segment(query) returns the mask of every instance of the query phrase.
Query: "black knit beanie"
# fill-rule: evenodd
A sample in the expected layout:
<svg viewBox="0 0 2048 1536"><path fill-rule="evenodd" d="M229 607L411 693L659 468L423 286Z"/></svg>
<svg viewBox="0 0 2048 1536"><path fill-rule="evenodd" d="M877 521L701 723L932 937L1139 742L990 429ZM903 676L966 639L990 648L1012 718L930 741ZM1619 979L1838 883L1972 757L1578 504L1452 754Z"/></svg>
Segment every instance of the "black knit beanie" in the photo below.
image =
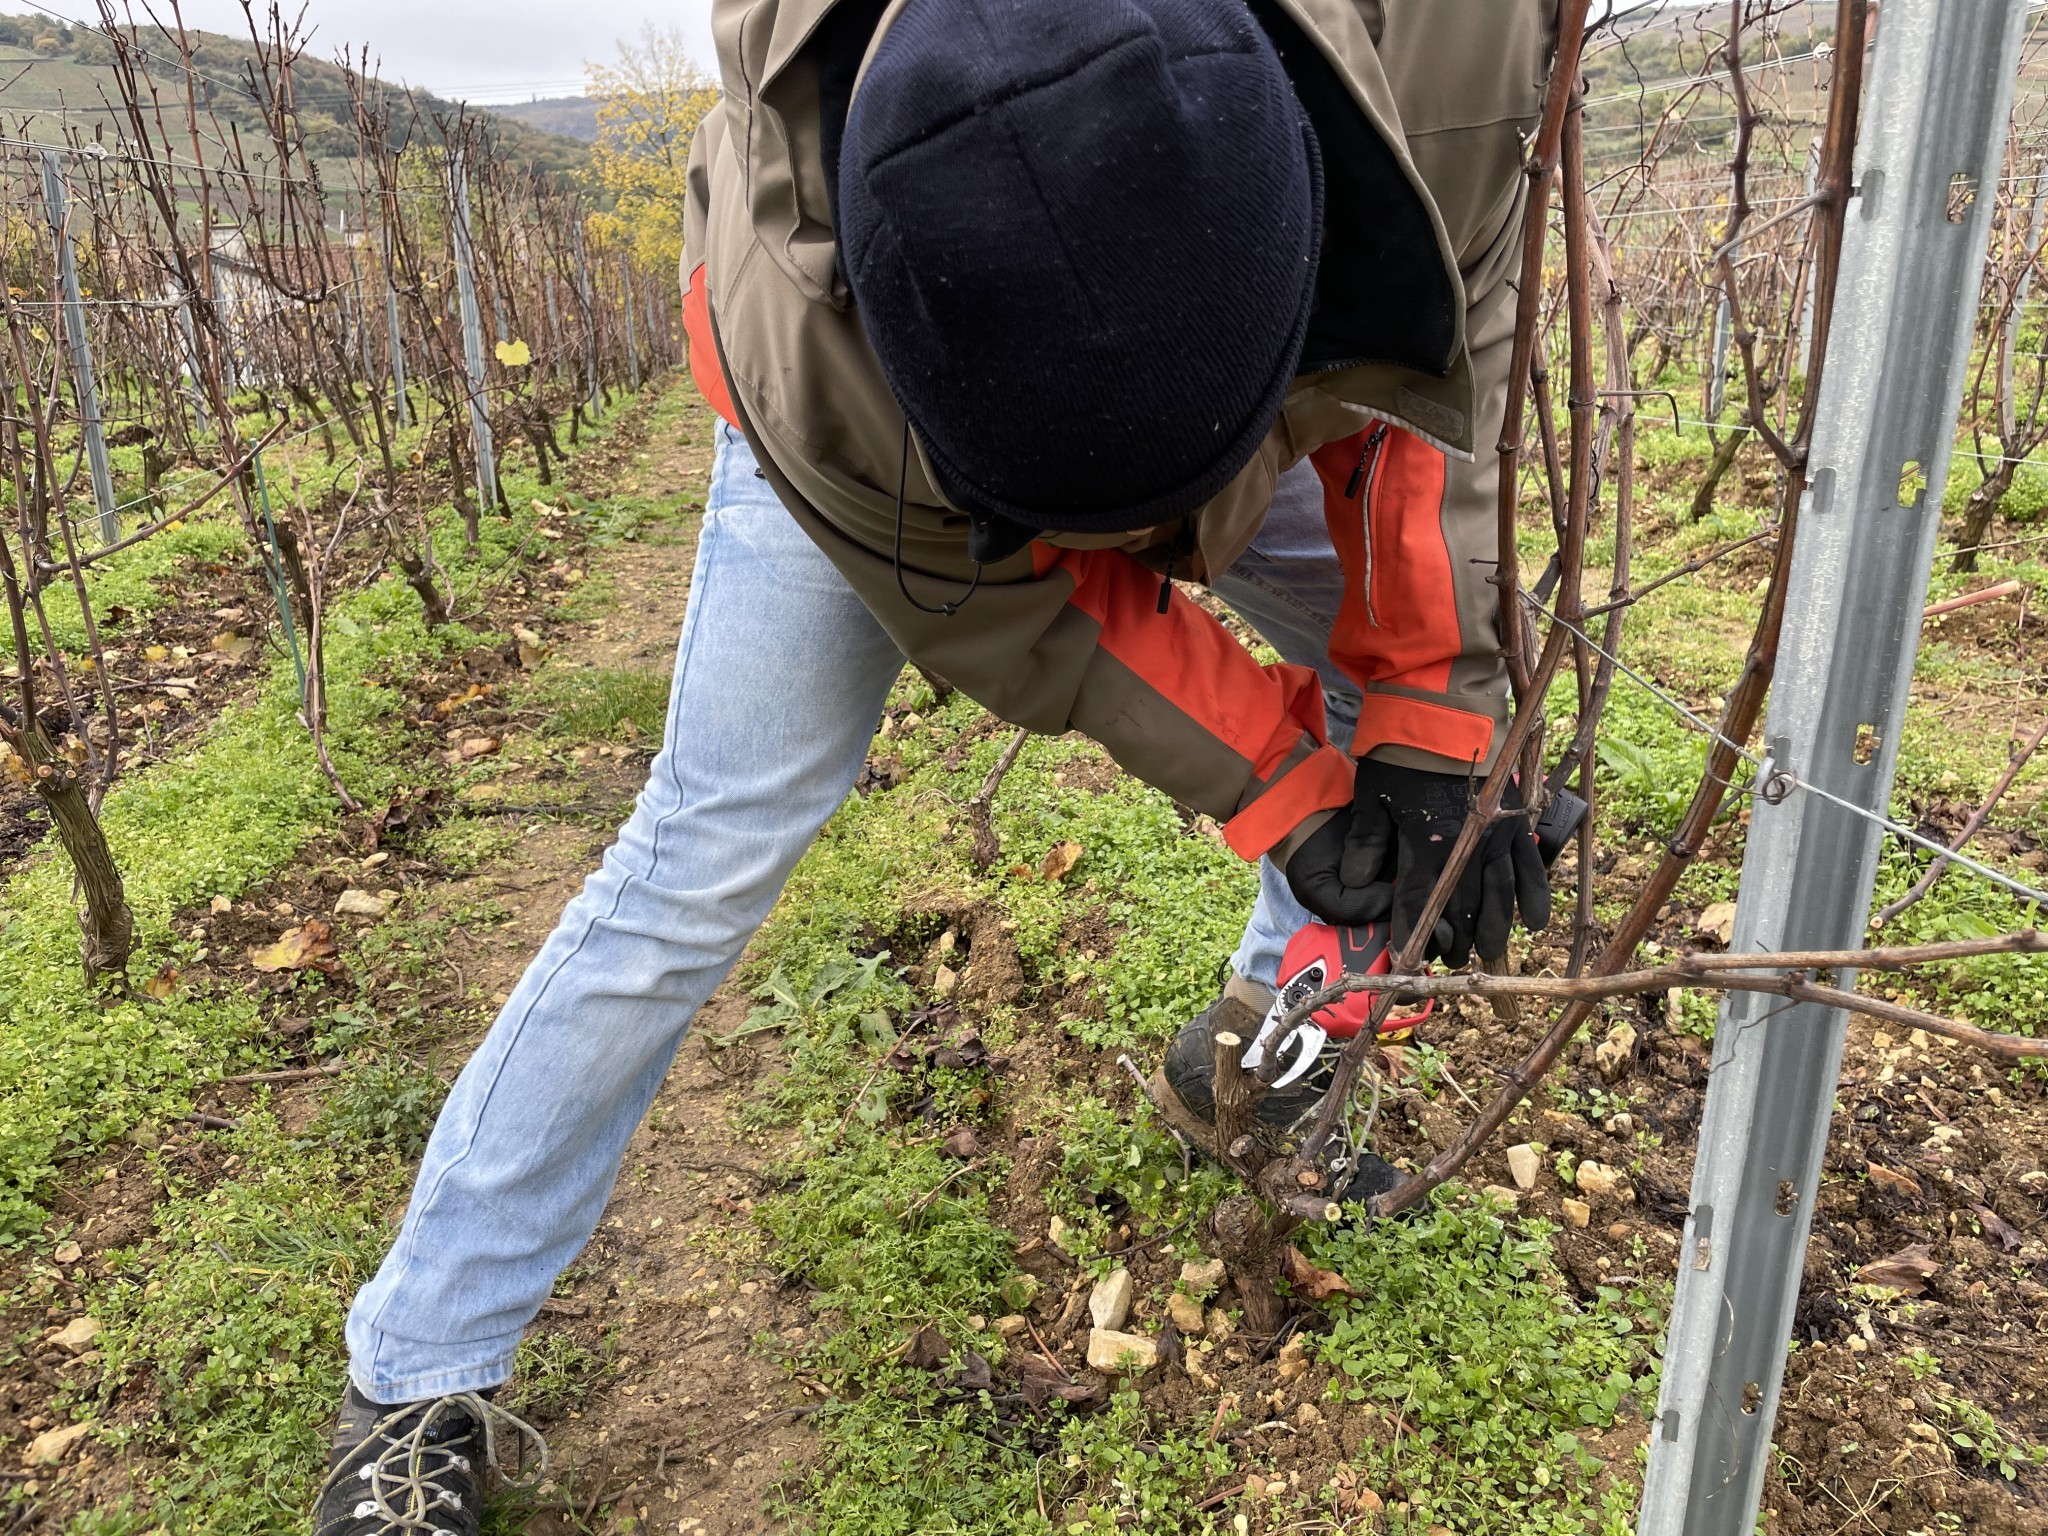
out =
<svg viewBox="0 0 2048 1536"><path fill-rule="evenodd" d="M838 233L845 272L882 368L949 499L972 515L977 558L995 559L1040 530L1107 532L1167 523L1195 511L1235 477L1276 419L1302 349L1314 292L1323 207L1318 146L1280 62L1243 0L909 0L875 49L848 115L838 162Z"/></svg>

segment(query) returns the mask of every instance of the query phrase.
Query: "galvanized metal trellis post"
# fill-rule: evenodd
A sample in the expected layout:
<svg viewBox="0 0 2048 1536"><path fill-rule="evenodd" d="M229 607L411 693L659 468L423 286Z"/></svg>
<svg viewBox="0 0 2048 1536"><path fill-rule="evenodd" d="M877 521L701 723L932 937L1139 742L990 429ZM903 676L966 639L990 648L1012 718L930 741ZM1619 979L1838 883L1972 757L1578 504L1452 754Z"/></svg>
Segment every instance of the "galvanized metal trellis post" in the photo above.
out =
<svg viewBox="0 0 2048 1536"><path fill-rule="evenodd" d="M554 275L550 272L543 275L543 285L545 294L549 350L552 356L552 375L558 381L562 378L564 370L563 352L560 342L560 321Z"/></svg>
<svg viewBox="0 0 2048 1536"><path fill-rule="evenodd" d="M399 303L396 285L391 276L389 248L387 244L385 268L386 274L385 288L388 362L393 399L395 428L402 431L409 426L409 409Z"/></svg>
<svg viewBox="0 0 2048 1536"><path fill-rule="evenodd" d="M1717 423L1725 405L1732 332L1732 312L1728 294L1722 290L1716 311L1711 343L1711 357L1706 383L1705 417L1709 424Z"/></svg>
<svg viewBox="0 0 2048 1536"><path fill-rule="evenodd" d="M2031 287L2034 264L2039 259L2048 230L2048 224L2044 224L2044 213L2048 213L2048 165L2037 176L2037 185L2023 242L2024 257L2016 277L2000 348L1999 420L1998 427L2002 451L2009 451L2006 447L2017 434L2016 402L2013 397L2016 359L2025 307ZM2019 203L2015 200L2011 210L2016 214Z"/></svg>
<svg viewBox="0 0 2048 1536"><path fill-rule="evenodd" d="M1995 197L2027 0L1886 0L1866 106L1812 455L1812 473L1792 559L1791 592L1748 838L1732 948L1749 952L1858 947L1864 936L1881 842L1872 814L1888 806ZM1750 1536L1759 1504L1841 1059L1845 1016L1838 1010L1732 993L1721 1010L1639 1526L1641 1536Z"/></svg>
<svg viewBox="0 0 2048 1536"><path fill-rule="evenodd" d="M42 187L54 245L62 293L62 319L70 357L74 389L102 538L111 543L119 538L119 518L101 418L89 338L77 272L75 242L69 226L66 192L57 154L46 151L41 158Z"/></svg>
<svg viewBox="0 0 2048 1536"><path fill-rule="evenodd" d="M457 272L459 310L464 346L466 378L480 509L494 507L498 501L494 451L486 392L487 384L474 261L466 171L462 150L456 149L450 159L452 222Z"/></svg>
<svg viewBox="0 0 2048 1536"><path fill-rule="evenodd" d="M629 387L637 390L640 384L640 372L633 295L633 281L629 264L623 258L620 264L620 283L624 309L625 337L627 346Z"/></svg>
<svg viewBox="0 0 2048 1536"><path fill-rule="evenodd" d="M602 399L599 371L598 321L594 302L593 285L588 262L582 218L578 217L572 223L580 293L585 319L589 406L594 417L601 407Z"/></svg>

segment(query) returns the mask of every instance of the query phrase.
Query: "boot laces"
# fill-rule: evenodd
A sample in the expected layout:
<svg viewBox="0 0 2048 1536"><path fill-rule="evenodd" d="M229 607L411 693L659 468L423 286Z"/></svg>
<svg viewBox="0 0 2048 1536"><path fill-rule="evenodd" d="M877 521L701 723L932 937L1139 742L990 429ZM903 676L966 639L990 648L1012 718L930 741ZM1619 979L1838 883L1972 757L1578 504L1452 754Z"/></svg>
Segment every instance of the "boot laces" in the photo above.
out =
<svg viewBox="0 0 2048 1536"><path fill-rule="evenodd" d="M537 1463L531 1478L545 1477L550 1457L544 1437L526 1421L475 1393L463 1393L399 1407L372 1426L364 1441L384 1440L380 1454L351 1470L346 1463L331 1472L320 1490L323 1497L339 1480L357 1479L363 1484L352 1512L355 1518L378 1518L389 1532L439 1533L447 1529L433 1521L437 1511L460 1512L463 1496L442 1481L452 1474L471 1472L471 1458L428 1439L436 1424L465 1415L482 1430L484 1468L499 1470L498 1435L501 1429L533 1445Z"/></svg>

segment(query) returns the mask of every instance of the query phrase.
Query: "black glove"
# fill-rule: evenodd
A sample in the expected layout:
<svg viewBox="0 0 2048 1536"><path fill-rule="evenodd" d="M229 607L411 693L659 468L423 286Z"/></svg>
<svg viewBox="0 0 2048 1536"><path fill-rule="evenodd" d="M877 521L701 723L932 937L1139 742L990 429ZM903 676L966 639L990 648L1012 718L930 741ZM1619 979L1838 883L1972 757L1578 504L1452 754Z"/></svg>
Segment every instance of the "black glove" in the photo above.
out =
<svg viewBox="0 0 2048 1536"><path fill-rule="evenodd" d="M1474 782L1465 775L1429 772L1368 759L1358 763L1353 803L1305 841L1285 866L1290 886L1305 906L1327 920L1344 924L1373 921L1392 913L1391 936L1396 948L1405 943L1445 864L1466 815ZM1466 964L1475 945L1485 959L1504 956L1515 911L1532 933L1548 925L1552 905L1547 872L1526 819L1515 816L1492 826L1464 870L1431 936L1430 955L1454 967ZM1511 784L1505 804L1519 807L1521 797Z"/></svg>

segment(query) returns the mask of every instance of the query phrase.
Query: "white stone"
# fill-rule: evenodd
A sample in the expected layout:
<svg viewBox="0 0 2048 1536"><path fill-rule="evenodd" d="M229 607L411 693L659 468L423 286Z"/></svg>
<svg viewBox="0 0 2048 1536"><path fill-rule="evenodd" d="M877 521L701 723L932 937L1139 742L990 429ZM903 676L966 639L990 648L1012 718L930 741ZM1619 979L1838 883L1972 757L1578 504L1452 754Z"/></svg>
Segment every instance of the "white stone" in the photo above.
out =
<svg viewBox="0 0 2048 1536"><path fill-rule="evenodd" d="M1620 1196L1624 1187L1624 1179L1619 1171L1595 1161L1588 1160L1577 1164L1574 1181L1578 1189L1584 1194L1595 1196Z"/></svg>
<svg viewBox="0 0 2048 1536"><path fill-rule="evenodd" d="M1595 1049L1596 1066L1603 1076L1611 1079L1620 1075L1626 1068L1636 1047L1637 1035L1633 1026L1625 1021L1616 1025Z"/></svg>
<svg viewBox="0 0 2048 1536"><path fill-rule="evenodd" d="M1307 1356L1307 1340L1297 1334L1283 1346L1277 1358L1277 1369L1279 1378L1283 1383L1292 1381L1305 1374L1309 1368Z"/></svg>
<svg viewBox="0 0 2048 1536"><path fill-rule="evenodd" d="M30 1465L55 1463L61 1460L75 1443L91 1432L95 1426L89 1421L44 1431L33 1439L26 1450L24 1459Z"/></svg>
<svg viewBox="0 0 2048 1536"><path fill-rule="evenodd" d="M1562 1209L1567 1222L1573 1227L1583 1229L1589 1227L1591 1211L1590 1205L1585 1201L1567 1198L1562 1201Z"/></svg>
<svg viewBox="0 0 2048 1536"><path fill-rule="evenodd" d="M1100 1328L1091 1331L1087 1352L1087 1361L1091 1367L1109 1374L1142 1375L1157 1364L1157 1346L1148 1337Z"/></svg>
<svg viewBox="0 0 2048 1536"><path fill-rule="evenodd" d="M1133 1297L1133 1280L1128 1270L1120 1267L1096 1283L1090 1295L1088 1304L1091 1320L1098 1331L1114 1332L1122 1328L1129 1316Z"/></svg>
<svg viewBox="0 0 2048 1536"><path fill-rule="evenodd" d="M1189 1261L1182 1263L1179 1280L1180 1286L1192 1296L1205 1299L1220 1289L1226 1278L1226 1269L1223 1259L1212 1259L1203 1262Z"/></svg>
<svg viewBox="0 0 2048 1536"><path fill-rule="evenodd" d="M1521 1143L1508 1148L1506 1154L1507 1163L1516 1186L1522 1191L1531 1191L1535 1188L1538 1174L1542 1165L1541 1155L1533 1144Z"/></svg>
<svg viewBox="0 0 2048 1536"><path fill-rule="evenodd" d="M1200 1301L1184 1292L1176 1291L1169 1296L1167 1306L1170 1320L1178 1331L1186 1335L1199 1335L1204 1331L1205 1323L1204 1311Z"/></svg>
<svg viewBox="0 0 2048 1536"><path fill-rule="evenodd" d="M101 1323L91 1316L81 1316L50 1336L48 1341L74 1354L81 1353L90 1347L100 1331Z"/></svg>
<svg viewBox="0 0 2048 1536"><path fill-rule="evenodd" d="M341 893L333 909L336 915L379 918L385 915L389 909L389 904L378 896L362 889L350 888Z"/></svg>

